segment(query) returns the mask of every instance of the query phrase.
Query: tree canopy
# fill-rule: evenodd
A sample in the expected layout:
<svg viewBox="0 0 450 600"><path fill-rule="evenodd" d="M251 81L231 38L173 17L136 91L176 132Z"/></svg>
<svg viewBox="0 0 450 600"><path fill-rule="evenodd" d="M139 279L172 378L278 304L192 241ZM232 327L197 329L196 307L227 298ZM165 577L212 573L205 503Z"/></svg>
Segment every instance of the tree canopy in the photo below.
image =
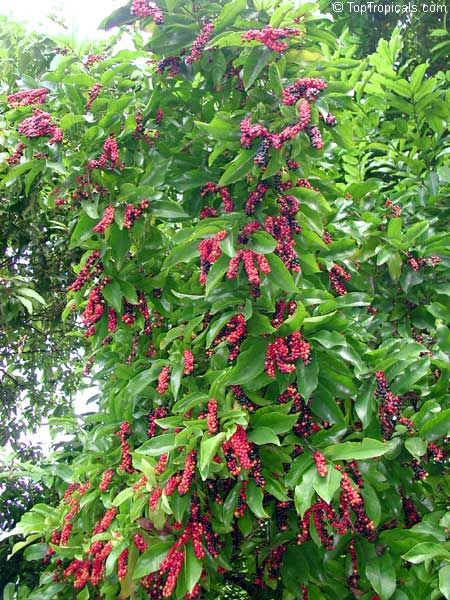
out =
<svg viewBox="0 0 450 600"><path fill-rule="evenodd" d="M1 194L3 263L0 313L6 349L1 359L2 391L13 398L3 409L8 427L3 439L15 441L15 418L35 423L46 414L53 428L72 437L37 466L27 456L15 473L42 480L48 492L3 538L17 536L12 551L35 563L36 583L18 575L5 586L5 599L214 598L412 600L450 598L449 492L448 459L450 345L448 195L448 77L442 66L442 46L424 46L412 62L410 41L397 19L376 44L364 34L371 20L329 19L327 4L242 0L198 2L134 0L105 19L104 29L121 28L100 50L40 43L42 59L21 76L4 78ZM65 401L81 383L80 355L99 390L96 409L80 418ZM123 31L133 42L133 49L116 49ZM14 415L18 398L30 412Z"/></svg>

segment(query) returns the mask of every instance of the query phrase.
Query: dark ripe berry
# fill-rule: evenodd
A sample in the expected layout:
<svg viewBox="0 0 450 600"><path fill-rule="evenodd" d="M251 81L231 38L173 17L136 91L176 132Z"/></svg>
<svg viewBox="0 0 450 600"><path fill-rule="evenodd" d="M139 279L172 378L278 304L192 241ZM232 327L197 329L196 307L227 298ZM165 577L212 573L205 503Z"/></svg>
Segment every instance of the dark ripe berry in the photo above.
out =
<svg viewBox="0 0 450 600"><path fill-rule="evenodd" d="M402 505L405 517L405 527L410 528L414 525L418 523L422 520L420 515L411 498L408 498L402 495L401 497L402 501Z"/></svg>
<svg viewBox="0 0 450 600"><path fill-rule="evenodd" d="M234 396L242 407L246 408L249 412L253 412L256 410L256 406L247 396L240 386L232 385L231 388Z"/></svg>
<svg viewBox="0 0 450 600"><path fill-rule="evenodd" d="M301 78L292 84L286 87L283 91L282 103L286 105L295 105L299 99L305 99L309 101L313 101L317 98L321 91L327 87L327 83L323 80L318 78Z"/></svg>
<svg viewBox="0 0 450 600"><path fill-rule="evenodd" d="M157 428L156 420L163 418L167 416L167 409L163 407L155 407L157 408L151 409L148 415L148 425L147 434L150 439L155 436Z"/></svg>
<svg viewBox="0 0 450 600"><path fill-rule="evenodd" d="M261 167L265 167L267 165L269 158L269 151L271 147L271 142L267 137L263 139L258 148L254 158L254 164Z"/></svg>
<svg viewBox="0 0 450 600"><path fill-rule="evenodd" d="M84 107L86 111L90 110L93 103L99 95L102 88L102 84L97 83L92 86L88 93L88 100L85 105Z"/></svg>
<svg viewBox="0 0 450 600"><path fill-rule="evenodd" d="M13 153L10 157L7 158L7 161L10 166L14 166L18 164L19 164L20 160L23 155L24 151L26 147L24 143L20 142L15 149Z"/></svg>
<svg viewBox="0 0 450 600"><path fill-rule="evenodd" d="M335 264L334 263L329 272L329 277L330 285L331 289L335 290L337 294L341 296L346 294L347 290L345 286L346 281L350 280L351 276L342 266Z"/></svg>
<svg viewBox="0 0 450 600"><path fill-rule="evenodd" d="M346 578L348 583L351 588L357 588L359 583L359 579L357 559L355 541L356 540L352 539L349 544L349 551L351 562L352 567L350 575Z"/></svg>
<svg viewBox="0 0 450 600"><path fill-rule="evenodd" d="M238 314L233 317L219 332L213 341L213 346L216 346L223 342L227 343L229 351L229 363L236 359L239 354L241 345L247 335L247 329L244 314Z"/></svg>
<svg viewBox="0 0 450 600"><path fill-rule="evenodd" d="M245 206L245 214L249 215L253 214L256 208L257 204L262 201L269 187L268 185L263 183L259 183L254 191L250 192L247 200Z"/></svg>
<svg viewBox="0 0 450 600"><path fill-rule="evenodd" d="M142 18L151 17L155 23L155 24L159 25L164 22L164 18L163 14L161 10L155 3L148 0L133 0L130 9L130 14L139 18L142 19Z"/></svg>
<svg viewBox="0 0 450 600"><path fill-rule="evenodd" d="M277 527L279 531L288 531L289 528L288 524L288 520L289 508L292 504L289 502L277 501L275 507L275 515L276 519Z"/></svg>

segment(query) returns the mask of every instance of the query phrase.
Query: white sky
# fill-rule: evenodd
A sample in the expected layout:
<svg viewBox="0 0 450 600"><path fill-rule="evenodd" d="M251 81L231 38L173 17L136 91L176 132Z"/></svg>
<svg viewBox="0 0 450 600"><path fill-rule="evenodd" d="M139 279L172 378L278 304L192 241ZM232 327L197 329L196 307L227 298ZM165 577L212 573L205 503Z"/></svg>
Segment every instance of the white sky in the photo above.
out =
<svg viewBox="0 0 450 600"><path fill-rule="evenodd" d="M10 17L17 21L24 22L34 31L44 31L51 34L60 31L56 25L46 19L47 15L52 13L62 17L69 29L73 27L79 29L86 38L102 37L103 33L97 31L98 24L107 16L117 8L126 4L126 0L0 0L0 15Z"/></svg>

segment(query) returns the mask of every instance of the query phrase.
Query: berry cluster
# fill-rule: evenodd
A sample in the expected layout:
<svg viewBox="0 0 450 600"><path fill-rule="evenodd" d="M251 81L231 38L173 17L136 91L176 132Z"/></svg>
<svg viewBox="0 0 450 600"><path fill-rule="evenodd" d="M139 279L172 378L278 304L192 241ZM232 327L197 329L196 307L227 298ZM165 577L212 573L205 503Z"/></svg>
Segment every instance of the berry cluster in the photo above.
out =
<svg viewBox="0 0 450 600"><path fill-rule="evenodd" d="M170 366L164 366L161 371L158 377L157 385L156 390L159 394L163 395L168 389L169 382L170 378L170 373L171 371Z"/></svg>
<svg viewBox="0 0 450 600"><path fill-rule="evenodd" d="M352 588L358 588L359 578L357 559L356 550L355 540L353 538L349 544L349 552L351 561L352 569L350 574L347 578L347 581L351 589Z"/></svg>
<svg viewBox="0 0 450 600"><path fill-rule="evenodd" d="M113 469L107 469L107 470L103 472L101 480L98 488L100 492L105 492L108 488L114 474L114 473Z"/></svg>
<svg viewBox="0 0 450 600"><path fill-rule="evenodd" d="M134 483L132 487L132 491L135 493L145 486L147 484L148 480L146 476L142 476Z"/></svg>
<svg viewBox="0 0 450 600"><path fill-rule="evenodd" d="M158 506L159 500L161 498L163 491L161 488L155 488L152 492L150 496L148 504L151 511L155 511L156 510Z"/></svg>
<svg viewBox="0 0 450 600"><path fill-rule="evenodd" d="M245 213L248 215L252 215L255 211L257 205L263 200L266 193L269 188L268 184L262 183L258 183L256 189L252 191L249 195L245 205Z"/></svg>
<svg viewBox="0 0 450 600"><path fill-rule="evenodd" d="M100 275L103 270L103 266L100 261L97 263L100 257L100 253L98 250L94 250L90 254L85 263L74 282L68 287L68 291L80 291L85 284L89 281L95 277Z"/></svg>
<svg viewBox="0 0 450 600"><path fill-rule="evenodd" d="M259 287L260 283L260 277L257 266L259 268L260 272L266 275L271 271L270 266L264 255L258 253L248 249L242 249L237 251L236 255L230 260L226 276L229 279L237 278L240 262L242 262L249 282L252 286Z"/></svg>
<svg viewBox="0 0 450 600"><path fill-rule="evenodd" d="M7 158L7 162L10 166L14 166L18 164L19 164L20 160L23 155L24 151L26 147L24 143L20 142L16 147L13 153L10 157Z"/></svg>
<svg viewBox="0 0 450 600"><path fill-rule="evenodd" d="M351 275L341 266L334 263L329 272L329 278L330 286L339 296L346 295L347 291L345 284L345 282L351 279Z"/></svg>
<svg viewBox="0 0 450 600"><path fill-rule="evenodd" d="M313 454L313 458L317 469L317 471L320 477L326 477L328 473L328 469L324 455L319 451L315 451Z"/></svg>
<svg viewBox="0 0 450 600"><path fill-rule="evenodd" d="M147 550L148 546L144 538L141 534L136 533L134 534L133 535L133 540L136 547L139 551L141 553L145 552Z"/></svg>
<svg viewBox="0 0 450 600"><path fill-rule="evenodd" d="M237 385L232 385L231 388L234 396L242 407L246 408L249 412L253 412L256 410L256 406L247 396L241 387Z"/></svg>
<svg viewBox="0 0 450 600"><path fill-rule="evenodd" d="M128 549L124 549L120 554L118 558L118 562L117 571L119 581L124 580L127 574L128 562L128 553L129 553Z"/></svg>
<svg viewBox="0 0 450 600"><path fill-rule="evenodd" d="M136 319L135 310L135 306L127 301L124 297L123 300L123 313L121 317L122 322L129 326L133 325Z"/></svg>
<svg viewBox="0 0 450 600"><path fill-rule="evenodd" d="M402 503L402 507L404 512L405 518L405 527L409 529L414 525L418 523L422 520L420 515L417 510L411 498L408 498L402 495L401 497Z"/></svg>
<svg viewBox="0 0 450 600"><path fill-rule="evenodd" d="M46 88L38 88L36 89L24 90L8 95L7 100L10 107L26 106L45 103L49 90Z"/></svg>
<svg viewBox="0 0 450 600"><path fill-rule="evenodd" d="M180 69L180 58L177 56L169 56L162 59L157 63L156 72L158 74L163 74L165 70L169 69L169 76L174 77L179 73Z"/></svg>
<svg viewBox="0 0 450 600"><path fill-rule="evenodd" d="M294 235L301 233L301 228L295 218L300 206L298 200L294 197L286 194L278 199L281 214L276 217L272 216L268 216L265 221L264 228L278 243L275 252L281 259L288 269L294 272L299 272L300 269L298 256L294 247L295 245Z"/></svg>
<svg viewBox="0 0 450 600"><path fill-rule="evenodd" d="M275 377L276 369L283 373L290 373L295 370L297 360L301 359L305 365L310 364L310 359L311 347L303 338L300 332L295 332L285 338L277 337L273 343L269 344L266 352L265 365L265 371L271 377Z"/></svg>
<svg viewBox="0 0 450 600"><path fill-rule="evenodd" d="M120 162L120 158L118 146L115 136L112 134L108 136L103 145L103 151L98 159L92 159L88 161L88 169L112 170L116 168L122 169L124 165Z"/></svg>
<svg viewBox="0 0 450 600"><path fill-rule="evenodd" d="M91 54L86 57L84 64L87 68L91 67L95 64L104 60L106 55L102 54Z"/></svg>
<svg viewBox="0 0 450 600"><path fill-rule="evenodd" d="M242 518L244 515L246 507L246 498L247 500L246 492L247 484L248 484L247 480L242 481L242 482L236 507L234 511L234 516L237 518Z"/></svg>
<svg viewBox="0 0 450 600"><path fill-rule="evenodd" d="M359 488L363 488L364 487L364 483L360 469L356 460L353 460L348 463L348 472L356 484L357 484Z"/></svg>
<svg viewBox="0 0 450 600"><path fill-rule="evenodd" d="M377 371L375 374L377 386L376 389L375 394L380 400L378 412L380 420L382 435L384 439L390 439L400 416L400 412L402 404L401 398L390 391L384 371Z"/></svg>
<svg viewBox="0 0 450 600"><path fill-rule="evenodd" d="M238 238L238 243L243 244L247 244L252 234L257 231L261 229L261 226L259 222L255 220L250 222L245 225L239 233Z"/></svg>
<svg viewBox="0 0 450 600"><path fill-rule="evenodd" d="M342 491L340 496L339 503L340 513L342 521L348 529L352 529L370 540L374 540L375 530L375 525L366 514L365 509L364 500L357 490L352 485L348 475L339 465L334 467L340 471L342 475L340 485ZM350 508L355 516L355 522L352 524L350 517Z"/></svg>
<svg viewBox="0 0 450 600"><path fill-rule="evenodd" d="M245 429L239 424L236 430L229 440L225 441L222 446L228 469L232 475L236 477L240 474L242 469L250 471L256 482L260 487L264 487L265 483L261 473L261 463L257 454L257 450L255 444L248 441Z"/></svg>
<svg viewBox="0 0 450 600"><path fill-rule="evenodd" d="M440 448L433 442L429 442L427 446L427 454L429 459L436 463L441 463L446 460L447 454L444 450Z"/></svg>
<svg viewBox="0 0 450 600"><path fill-rule="evenodd" d="M413 479L416 481L424 481L426 480L428 476L428 472L425 470L420 461L414 458L411 462L410 465L413 471Z"/></svg>
<svg viewBox="0 0 450 600"><path fill-rule="evenodd" d="M238 314L231 318L231 319L219 332L213 341L213 345L216 346L223 342L228 343L229 353L229 362L233 361L239 354L241 345L247 334L247 328L244 315L242 314Z"/></svg>
<svg viewBox="0 0 450 600"><path fill-rule="evenodd" d="M49 113L37 108L33 110L33 115L23 120L19 125L18 132L28 138L43 137L50 137L49 142L51 144L61 142L63 138L63 132L53 123L51 115Z"/></svg>
<svg viewBox="0 0 450 600"><path fill-rule="evenodd" d="M211 37L214 28L213 23L209 22L204 24L199 35L194 41L190 53L186 58L186 64L191 64L201 59L204 48Z"/></svg>
<svg viewBox="0 0 450 600"><path fill-rule="evenodd" d="M434 255L430 257L414 257L409 252L407 261L412 270L416 272L425 267L430 267L434 268L443 261L439 256Z"/></svg>
<svg viewBox="0 0 450 600"><path fill-rule="evenodd" d="M167 409L163 407L157 407L150 410L148 417L148 425L147 434L149 438L153 438L156 434L156 429L157 427L156 420L167 416Z"/></svg>
<svg viewBox="0 0 450 600"><path fill-rule="evenodd" d="M310 507L305 513L303 518L300 523L300 532L297 537L297 544L304 544L310 537L310 518L313 517L316 530L319 537L324 547L328 550L333 550L333 538L329 535L325 521L327 520L332 528L339 534L342 535L346 533L347 527L342 523L333 507L329 504L322 500L319 500Z"/></svg>
<svg viewBox="0 0 450 600"><path fill-rule="evenodd" d="M107 509L103 517L97 523L92 531L92 535L96 535L104 532L108 529L112 522L115 518L117 514L117 510L116 506L111 508Z"/></svg>
<svg viewBox="0 0 450 600"><path fill-rule="evenodd" d="M213 238L205 239L200 242L198 247L200 256L200 282L203 286L206 282L207 275L212 265L220 258L222 251L218 243L227 237L228 231L222 230L217 233Z"/></svg>
<svg viewBox="0 0 450 600"><path fill-rule="evenodd" d="M84 588L89 581L90 575L91 561L87 560L83 560L73 559L69 564L63 572L63 577L66 578L73 576L74 578L73 585L74 589L80 589Z"/></svg>
<svg viewBox="0 0 450 600"><path fill-rule="evenodd" d="M90 111L91 107L93 103L97 98L103 86L99 83L95 83L91 88L88 93L88 100L85 105L84 107L86 111Z"/></svg>
<svg viewBox="0 0 450 600"><path fill-rule="evenodd" d="M127 422L123 422L120 427L119 431L117 433L121 441L121 462L119 466L120 469L127 473L133 473L134 469L132 465L132 459L128 439L131 433L131 425Z"/></svg>
<svg viewBox="0 0 450 600"><path fill-rule="evenodd" d="M317 126L310 126L305 129L308 136L310 140L312 147L319 150L323 148L324 144L322 136L320 130Z"/></svg>
<svg viewBox="0 0 450 600"><path fill-rule="evenodd" d="M191 350L187 349L188 350L184 350L183 354L184 368L183 373L184 375L188 375L192 373L195 367L194 356Z"/></svg>
<svg viewBox="0 0 450 600"><path fill-rule="evenodd" d="M207 408L207 416L206 416L208 431L211 435L217 433L218 429L218 422L217 413L218 409L217 400L213 399L208 401Z"/></svg>
<svg viewBox="0 0 450 600"><path fill-rule="evenodd" d="M81 316L81 320L86 328L85 335L87 338L95 334L95 325L103 315L104 311L105 302L101 291L109 281L109 278L104 278L99 284L93 287L89 294L86 306Z"/></svg>
<svg viewBox="0 0 450 600"><path fill-rule="evenodd" d="M228 189L227 187L222 187L218 186L212 182L209 182L203 186L201 190L201 196L203 197L210 193L214 194L218 193L220 196L224 206L224 212L233 212L234 208L234 204Z"/></svg>
<svg viewBox="0 0 450 600"><path fill-rule="evenodd" d="M139 18L142 19L142 18L151 17L155 23L155 24L159 25L164 22L164 17L162 12L160 8L153 2L149 2L149 0L133 0L130 9L130 14Z"/></svg>
<svg viewBox="0 0 450 600"><path fill-rule="evenodd" d="M123 220L123 227L126 229L131 229L136 220L140 217L144 210L148 208L149 204L149 200L142 200L137 207L132 204L127 204L125 208Z"/></svg>
<svg viewBox="0 0 450 600"><path fill-rule="evenodd" d="M169 454L165 453L160 456L160 457L156 466L155 467L154 471L155 475L160 475L164 473L166 469L168 462Z"/></svg>
<svg viewBox="0 0 450 600"><path fill-rule="evenodd" d="M102 197L108 193L108 189L101 185L97 183L93 183L90 176L89 172L75 178L77 186L70 196L75 205L76 204L84 200L90 199L93 192L97 194Z"/></svg>
<svg viewBox="0 0 450 600"><path fill-rule="evenodd" d="M277 526L278 530L283 532L289 529L288 523L288 519L289 509L291 503L288 501L277 501L275 507L275 514Z"/></svg>
<svg viewBox="0 0 450 600"><path fill-rule="evenodd" d="M299 99L305 99L308 101L314 101L319 95L321 91L327 88L327 84L324 80L317 78L300 78L292 84L283 89L282 98L282 103L285 105L295 105Z"/></svg>
<svg viewBox="0 0 450 600"><path fill-rule="evenodd" d="M278 300L275 307L275 313L271 323L274 328L278 328L282 323L285 319L293 315L297 307L296 301L292 300L287 303L283 300ZM287 309L287 314L285 313Z"/></svg>
<svg viewBox="0 0 450 600"><path fill-rule="evenodd" d="M108 310L108 317L107 328L110 333L114 333L117 329L117 325L118 321L116 312L111 306Z"/></svg>
<svg viewBox="0 0 450 600"><path fill-rule="evenodd" d="M391 217L394 218L398 218L401 216L402 212L401 206L397 204L393 204L392 200L388 198L385 202L385 206L386 208L390 208L391 212Z"/></svg>
<svg viewBox="0 0 450 600"><path fill-rule="evenodd" d="M103 235L105 232L114 221L115 209L112 205L108 205L105 209L102 217L100 221L93 228L93 232Z"/></svg>
<svg viewBox="0 0 450 600"><path fill-rule="evenodd" d="M196 462L197 455L196 450L191 450L188 454L185 461L183 471L178 486L178 492L181 496L187 494L190 488L195 474Z"/></svg>
<svg viewBox="0 0 450 600"><path fill-rule="evenodd" d="M257 40L275 52L284 52L288 47L288 43L278 40L283 40L292 37L297 36L301 33L298 29L288 28L274 28L270 26L267 26L260 30L250 29L242 35L242 41L248 41Z"/></svg>

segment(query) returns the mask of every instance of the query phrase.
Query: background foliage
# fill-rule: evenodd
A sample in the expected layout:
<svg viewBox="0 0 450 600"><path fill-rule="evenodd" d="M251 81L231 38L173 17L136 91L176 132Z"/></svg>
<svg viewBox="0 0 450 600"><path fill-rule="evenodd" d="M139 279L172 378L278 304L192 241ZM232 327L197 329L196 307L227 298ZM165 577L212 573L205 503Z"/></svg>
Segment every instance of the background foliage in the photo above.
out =
<svg viewBox="0 0 450 600"><path fill-rule="evenodd" d="M17 134L18 124L31 115L31 107L10 107L4 97L5 123L1 210L12 218L2 221L2 328L6 340L2 366L2 391L12 407L25 400L24 430L49 414L54 428L77 437L37 467L28 462L8 465L9 489L41 479L27 495L27 509L40 493L45 495L12 532L26 537L13 548L33 564L48 563L37 584L8 571L5 598L148 597L140 579L160 569L163 558L185 531L190 534L173 597L232 598L392 598L396 600L449 597L448 495L447 463L449 346L448 273L448 89L442 59L446 47L429 41L444 38L442 21L413 20L405 37L405 22L353 18L347 13L332 23L311 4L299 8L238 0L225 4L162 2L164 24L134 18L128 5L109 17L103 26L123 25L133 36L135 50L114 51L114 40L94 53L86 45L56 49L50 40L20 40L13 26L6 32L8 51L2 58L33 56L4 71L4 93L43 86L50 90L45 107L65 135L61 144L49 144L45 137L25 140ZM314 149L304 131L279 150L271 148L265 169L253 163L259 142L242 149L239 125L246 116L276 132L298 119L295 107L281 104L282 90L301 77L321 77L329 86L311 105L314 126L331 112L338 118L336 128L321 127L325 147ZM90 292L104 276L102 314L86 344L101 393L98 412L79 421L66 401L81 380L75 359L84 333L72 310L79 309L90 327ZM334 548L326 550L318 521L309 527L311 539L295 544L305 512L322 500L342 511L347 498L341 494L347 471L375 533L355 522L334 537ZM279 195L300 199L293 239L301 271L277 257L278 241L262 230L243 238L246 223L279 215ZM312 350L311 365L298 360L295 372L268 377L263 360L269 343L300 330ZM261 276L260 296L252 297L246 275L227 280L228 264L238 249L250 249L267 257L271 272ZM288 51L279 54L256 42L242 43L242 32L267 25L299 28L303 36L290 38ZM251 468L234 478L226 465L223 444L242 425L252 447ZM73 264L99 250L103 271L63 302ZM203 287L199 282L199 242L228 231ZM191 530L199 500L201 512L219 538L206 545L205 559L196 557ZM169 476L186 471L185 459L197 451L195 477L187 493L160 494ZM213 343L235 315L244 315L246 333L239 336L238 356L230 361L229 346ZM386 431L379 426L387 408L374 374L384 370L391 391L403 401ZM185 61L204 23L211 19L215 28L201 60ZM224 211L215 195L201 192L208 182L227 187L235 204L232 212ZM119 159L109 155L110 169L85 168L105 153L104 142L112 134L118 143ZM259 182L269 187L254 216L244 214L248 195ZM4 404L5 436L20 450L14 411ZM88 560L90 583L74 589L69 563L78 580L76 560ZM211 397L219 401L219 432L210 432L205 414ZM335 264L351 276L342 295L329 284ZM109 205L115 206L114 220L102 235L92 231ZM106 552L99 581L95 581L92 542ZM280 394L297 384L303 403L281 403ZM274 321L279 300L296 301L297 310ZM124 225L124 213L150 200L130 229ZM182 53L173 78L157 61ZM5 162L21 139L27 146L18 166ZM329 474L321 476L312 458L317 451L324 455ZM94 529L107 510L115 511L111 527ZM193 350L194 372L185 374L185 350ZM149 414L157 435L148 437L148 412L163 407L170 412ZM10 526L24 507L14 506L5 523ZM131 423L132 436L116 435L122 423ZM169 461L162 475L154 471L162 454ZM84 107L96 84L102 85L89 110ZM198 218L207 203L219 216ZM73 484L59 506L51 496L63 493L68 483ZM112 483L103 490L104 470L112 469ZM133 537L141 535L147 548L141 555ZM112 326L111 309L119 315L117 331ZM133 468L128 463L127 445L131 444ZM58 537L64 530L70 534L64 545ZM169 373L167 392L161 373ZM409 41L420 39L417 53ZM300 164L286 169L287 159Z"/></svg>

